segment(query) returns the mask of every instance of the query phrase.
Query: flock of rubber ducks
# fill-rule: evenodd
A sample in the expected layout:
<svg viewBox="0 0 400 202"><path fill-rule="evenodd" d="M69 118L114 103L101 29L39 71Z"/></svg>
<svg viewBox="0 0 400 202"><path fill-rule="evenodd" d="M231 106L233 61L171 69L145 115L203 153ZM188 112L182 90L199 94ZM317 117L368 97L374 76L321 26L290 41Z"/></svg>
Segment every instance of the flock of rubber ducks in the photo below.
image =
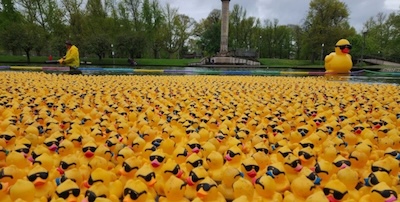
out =
<svg viewBox="0 0 400 202"><path fill-rule="evenodd" d="M208 76L131 76L108 75L103 76L68 75L27 72L0 72L0 193L0 202L57 202L61 201L106 202L158 201L163 202L220 202L227 201L242 202L297 201L318 202L331 201L390 202L399 201L400 123L400 89L398 85L342 82L331 81L324 77Z"/></svg>

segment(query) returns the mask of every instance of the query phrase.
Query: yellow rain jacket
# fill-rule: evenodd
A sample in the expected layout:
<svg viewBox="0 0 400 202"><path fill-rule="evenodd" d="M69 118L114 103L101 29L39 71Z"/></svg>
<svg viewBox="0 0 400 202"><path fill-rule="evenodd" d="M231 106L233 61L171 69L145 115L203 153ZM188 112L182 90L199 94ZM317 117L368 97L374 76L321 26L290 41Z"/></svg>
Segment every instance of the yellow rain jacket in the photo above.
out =
<svg viewBox="0 0 400 202"><path fill-rule="evenodd" d="M63 59L60 60L60 63L70 67L79 67L80 63L79 55L79 51L77 47L74 45L72 45L70 49L67 52Z"/></svg>

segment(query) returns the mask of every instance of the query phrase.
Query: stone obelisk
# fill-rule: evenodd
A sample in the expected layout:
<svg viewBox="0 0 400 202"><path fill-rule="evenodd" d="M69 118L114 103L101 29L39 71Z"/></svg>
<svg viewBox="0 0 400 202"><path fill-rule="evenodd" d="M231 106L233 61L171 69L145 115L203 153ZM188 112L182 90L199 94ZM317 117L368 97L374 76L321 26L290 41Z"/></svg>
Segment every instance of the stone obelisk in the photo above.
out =
<svg viewBox="0 0 400 202"><path fill-rule="evenodd" d="M230 0L221 0L222 4L222 10L221 29L221 36L220 49L219 56L227 56L228 52L228 42L229 24L229 6Z"/></svg>

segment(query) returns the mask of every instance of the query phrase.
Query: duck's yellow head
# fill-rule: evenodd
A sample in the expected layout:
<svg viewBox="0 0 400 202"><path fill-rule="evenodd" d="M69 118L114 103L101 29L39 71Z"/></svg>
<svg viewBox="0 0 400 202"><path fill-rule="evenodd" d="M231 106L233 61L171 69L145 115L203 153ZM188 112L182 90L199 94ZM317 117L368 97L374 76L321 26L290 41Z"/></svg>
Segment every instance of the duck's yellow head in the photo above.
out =
<svg viewBox="0 0 400 202"><path fill-rule="evenodd" d="M78 185L76 183L69 179L68 179L62 183L58 186L57 186L55 194L56 194L58 198L62 198L63 199L67 202L78 202L78 197L80 194L80 189Z"/></svg>
<svg viewBox="0 0 400 202"><path fill-rule="evenodd" d="M172 200L175 199L179 199L183 197L186 189L186 183L178 177L172 176L165 182L165 192L166 196Z"/></svg>
<svg viewBox="0 0 400 202"><path fill-rule="evenodd" d="M135 177L142 181L143 182L149 187L153 187L157 181L156 179L156 175L155 173L150 166L151 165L145 164L136 172Z"/></svg>
<svg viewBox="0 0 400 202"><path fill-rule="evenodd" d="M145 183L144 184L141 180L135 179L130 179L126 184L124 188L123 197L123 202L140 201L146 201L146 199L148 195L148 189Z"/></svg>
<svg viewBox="0 0 400 202"><path fill-rule="evenodd" d="M21 199L25 201L34 201L35 197L35 195L33 194L26 194L29 193L35 193L35 187L33 183L32 182L20 179L15 183L15 185L11 187L9 193L12 200L12 201L16 201L19 199Z"/></svg>
<svg viewBox="0 0 400 202"><path fill-rule="evenodd" d="M323 189L323 191L325 195L329 200L330 201L341 201L342 199L346 199L346 198L348 194L347 188L345 184L339 180L337 179L333 179L335 180L330 180L325 186Z"/></svg>
<svg viewBox="0 0 400 202"><path fill-rule="evenodd" d="M381 182L373 187L372 186L370 197L371 195L371 201L386 201L388 202L397 201L398 197L397 193L394 189L389 186L384 182Z"/></svg>
<svg viewBox="0 0 400 202"><path fill-rule="evenodd" d="M28 172L27 177L29 181L33 183L35 187L39 187L43 185L48 182L49 177L49 173L46 169L39 165L37 165L34 167Z"/></svg>
<svg viewBox="0 0 400 202"><path fill-rule="evenodd" d="M346 54L350 53L351 48L352 50L352 45L350 43L347 39L341 39L336 43L335 48L335 52L340 54Z"/></svg>
<svg viewBox="0 0 400 202"><path fill-rule="evenodd" d="M196 187L197 192L197 196L201 199L209 198L211 200L218 200L217 196L218 190L216 182L209 177L207 177L199 183Z"/></svg>

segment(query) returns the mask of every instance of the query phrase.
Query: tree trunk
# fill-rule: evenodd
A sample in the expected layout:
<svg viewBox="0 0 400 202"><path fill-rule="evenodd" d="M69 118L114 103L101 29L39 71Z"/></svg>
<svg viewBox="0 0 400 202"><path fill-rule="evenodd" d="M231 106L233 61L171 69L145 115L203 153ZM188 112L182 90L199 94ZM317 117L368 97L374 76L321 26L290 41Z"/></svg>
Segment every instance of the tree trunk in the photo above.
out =
<svg viewBox="0 0 400 202"><path fill-rule="evenodd" d="M25 50L26 55L27 59L27 63L30 63L30 50Z"/></svg>

